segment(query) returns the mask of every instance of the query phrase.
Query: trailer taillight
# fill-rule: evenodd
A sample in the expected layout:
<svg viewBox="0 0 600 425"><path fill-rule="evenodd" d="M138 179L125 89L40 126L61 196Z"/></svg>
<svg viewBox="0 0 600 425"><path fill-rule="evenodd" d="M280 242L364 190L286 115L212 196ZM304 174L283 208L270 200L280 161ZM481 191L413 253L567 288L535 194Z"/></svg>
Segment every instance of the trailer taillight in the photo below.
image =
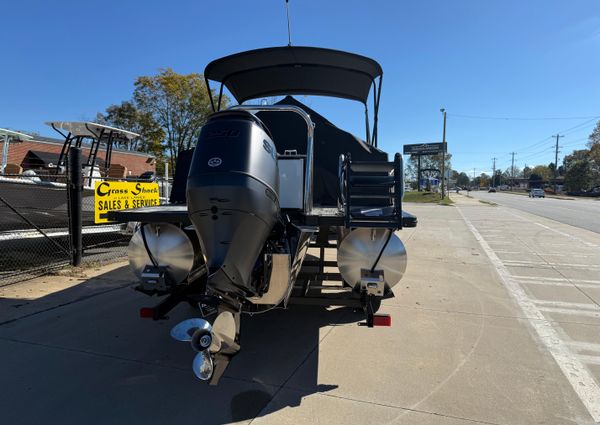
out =
<svg viewBox="0 0 600 425"><path fill-rule="evenodd" d="M385 315L381 314L383 315L374 315L373 318L373 326L391 326L392 322L391 317L390 315Z"/></svg>

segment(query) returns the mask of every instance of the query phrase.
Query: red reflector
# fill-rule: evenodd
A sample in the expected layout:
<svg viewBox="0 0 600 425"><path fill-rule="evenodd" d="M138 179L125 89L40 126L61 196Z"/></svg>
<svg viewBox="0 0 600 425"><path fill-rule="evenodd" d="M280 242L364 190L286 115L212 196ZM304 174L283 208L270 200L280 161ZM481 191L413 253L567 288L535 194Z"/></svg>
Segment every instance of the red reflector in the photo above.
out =
<svg viewBox="0 0 600 425"><path fill-rule="evenodd" d="M154 309L152 308L144 307L146 308L142 308L139 310L139 314L141 318L153 318L154 316Z"/></svg>
<svg viewBox="0 0 600 425"><path fill-rule="evenodd" d="M374 315L373 318L373 326L391 326L392 321L390 315Z"/></svg>

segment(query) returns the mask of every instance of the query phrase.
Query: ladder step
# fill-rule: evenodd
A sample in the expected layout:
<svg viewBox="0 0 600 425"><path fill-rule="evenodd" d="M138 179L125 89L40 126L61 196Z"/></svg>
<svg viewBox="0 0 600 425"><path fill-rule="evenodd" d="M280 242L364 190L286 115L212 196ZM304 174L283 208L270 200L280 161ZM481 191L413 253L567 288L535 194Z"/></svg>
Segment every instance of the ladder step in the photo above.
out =
<svg viewBox="0 0 600 425"><path fill-rule="evenodd" d="M359 198L364 199L390 199L393 195L388 193L386 194L354 194L350 193L350 198L355 199Z"/></svg>
<svg viewBox="0 0 600 425"><path fill-rule="evenodd" d="M395 184L395 180L394 176L383 176L361 175L357 175L351 174L349 179L352 186L358 186L387 185L391 185Z"/></svg>
<svg viewBox="0 0 600 425"><path fill-rule="evenodd" d="M395 220L397 219L395 215L382 215L376 216L378 215L357 214L351 214L350 217L352 219L369 220L380 221L391 220Z"/></svg>
<svg viewBox="0 0 600 425"><path fill-rule="evenodd" d="M377 228L395 228L393 229L401 228L400 223L396 222L397 221L392 222L392 221L387 222L365 221L359 221L351 220L349 223L349 227L354 227Z"/></svg>
<svg viewBox="0 0 600 425"><path fill-rule="evenodd" d="M353 172L384 172L388 173L393 172L394 168L394 162L368 162L360 161L358 162L351 162L350 167Z"/></svg>

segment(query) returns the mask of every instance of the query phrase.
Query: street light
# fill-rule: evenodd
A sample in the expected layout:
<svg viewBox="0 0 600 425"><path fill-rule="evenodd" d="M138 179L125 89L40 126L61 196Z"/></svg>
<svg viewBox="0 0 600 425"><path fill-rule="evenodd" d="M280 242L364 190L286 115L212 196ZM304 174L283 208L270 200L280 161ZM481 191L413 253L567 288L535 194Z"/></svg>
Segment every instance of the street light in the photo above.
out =
<svg viewBox="0 0 600 425"><path fill-rule="evenodd" d="M445 164L446 142L446 112L445 108L441 108L440 111L443 115L443 138L442 143L443 141L442 152L442 179L441 183L442 185L441 189L442 199L446 198L445 197L445 189L444 185L445 179Z"/></svg>

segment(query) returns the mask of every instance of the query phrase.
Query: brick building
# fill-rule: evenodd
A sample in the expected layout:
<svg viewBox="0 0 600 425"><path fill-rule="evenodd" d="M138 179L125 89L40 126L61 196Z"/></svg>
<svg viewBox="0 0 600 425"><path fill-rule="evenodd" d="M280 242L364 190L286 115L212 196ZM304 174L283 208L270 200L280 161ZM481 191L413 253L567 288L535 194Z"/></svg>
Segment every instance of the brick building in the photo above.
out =
<svg viewBox="0 0 600 425"><path fill-rule="evenodd" d="M20 165L23 169L46 170L56 165L63 145L64 140L40 136L33 136L33 140L17 140L11 138L8 151L8 164L13 164ZM147 171L155 171L155 159L153 155L141 152L130 151L113 148L111 158L111 163L121 165L127 168L128 172L131 176L138 176ZM106 153L105 149L101 146L98 151L96 164L103 166ZM85 162L89 154L89 148L82 146L82 156ZM0 152L4 143L3 138L0 142Z"/></svg>

